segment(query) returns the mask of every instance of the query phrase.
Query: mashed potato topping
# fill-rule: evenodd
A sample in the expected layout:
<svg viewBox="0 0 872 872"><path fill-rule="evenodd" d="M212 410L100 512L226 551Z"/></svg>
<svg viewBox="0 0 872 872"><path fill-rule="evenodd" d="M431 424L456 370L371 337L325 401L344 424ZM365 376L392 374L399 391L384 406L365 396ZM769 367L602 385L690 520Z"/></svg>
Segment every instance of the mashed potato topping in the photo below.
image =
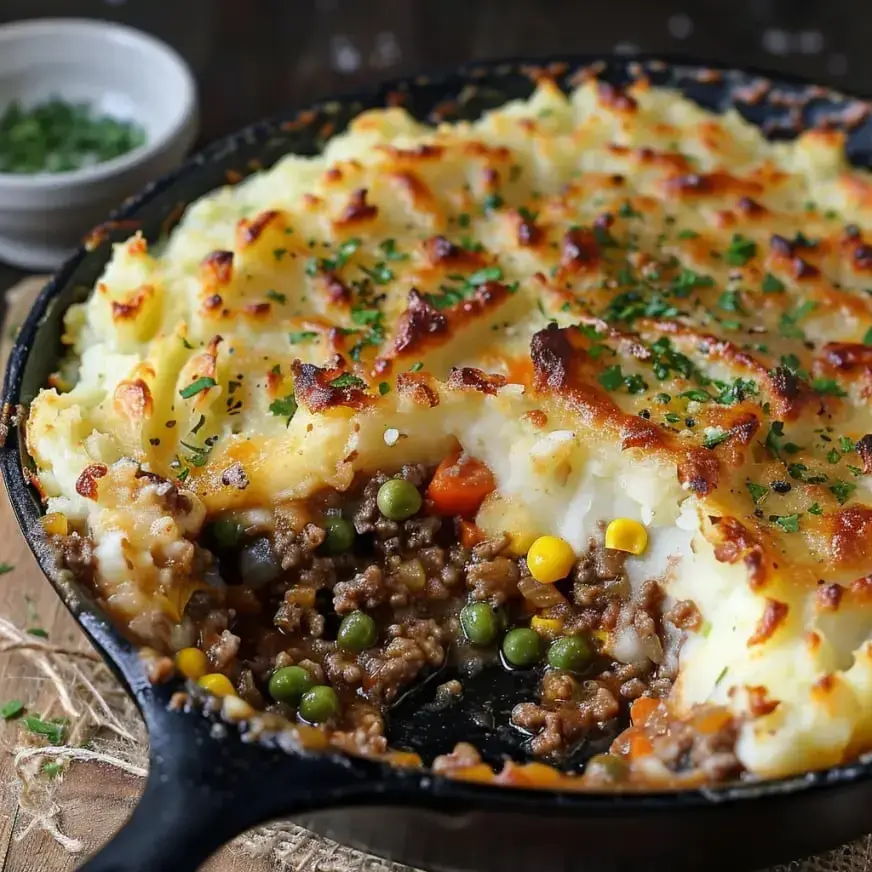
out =
<svg viewBox="0 0 872 872"><path fill-rule="evenodd" d="M714 117L674 93L638 83L624 94L590 80L567 97L547 82L527 101L511 103L475 122L425 127L398 108L365 112L317 158L287 156L271 169L194 202L163 248L151 248L139 234L119 245L89 299L68 312L65 337L76 365L32 403L26 438L50 512L62 513L96 540L98 588L115 611L133 621L149 608L177 617L184 604L172 566L183 566L190 587L205 583L187 545L207 516L248 512L305 498L325 487L346 489L357 472L441 461L456 442L491 468L498 486L475 519L485 532L509 532L520 547L540 533L556 534L580 550L615 516L638 520L649 528L649 548L626 564L633 584L660 578L669 602L691 600L703 616L699 629L686 631L671 705L679 712L706 701L727 705L741 722L737 755L750 772L771 776L837 763L872 747L872 406L872 246L863 239L872 214L872 180L845 160L843 133L813 130L788 143L771 143L735 112ZM133 474L138 468L178 482L187 501L184 512L168 511L160 484ZM627 663L645 655L637 639L625 633L606 640L606 650Z"/></svg>

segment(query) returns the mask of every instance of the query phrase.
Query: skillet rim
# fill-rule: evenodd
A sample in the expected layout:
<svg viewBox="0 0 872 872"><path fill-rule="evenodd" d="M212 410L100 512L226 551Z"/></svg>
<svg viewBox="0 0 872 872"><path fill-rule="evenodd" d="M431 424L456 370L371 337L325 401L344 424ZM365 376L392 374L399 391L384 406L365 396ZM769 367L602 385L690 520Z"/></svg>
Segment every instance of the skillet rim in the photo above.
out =
<svg viewBox="0 0 872 872"><path fill-rule="evenodd" d="M485 77L517 74L532 79L535 71L545 72L562 63L572 72L602 62L634 77L632 65L659 64L673 72L737 74L750 79L764 79L775 86L823 88L829 97L864 102L871 99L830 86L821 86L804 76L755 66L701 59L686 54L649 52L627 55L604 52L526 57L515 56L474 61L446 70L395 77L370 86L321 98L300 109L281 111L216 140L121 203L82 243L40 291L10 350L3 383L0 433L9 427L0 445L0 466L17 522L46 579L140 710L150 731L149 709L166 705L146 678L138 650L99 606L91 607L59 583L50 566L54 556L42 538L39 517L25 473L19 426L8 423L18 405L24 374L31 351L39 347L40 329L56 297L65 289L84 260L107 246L107 238L88 244L95 231L134 218L140 209L172 191L177 181L246 144L264 143L271 132L332 104L360 105L361 111L386 105L391 93L414 93L415 87L434 86L451 95ZM448 800L457 799L464 808L490 807L495 810L522 812L533 806L551 806L562 811L604 815L701 810L811 792L872 780L872 751L851 763L780 778L708 788L662 791L578 791L482 784L435 775L429 770L402 769L380 761L333 752L286 752L258 745L260 751L289 758L317 756L326 765L338 765L371 784L376 775L379 790L372 803L389 806L392 794L405 800L415 797L418 805L438 810ZM243 743L240 731L231 728L219 742L232 743L231 754ZM364 802L356 790L349 790L349 802ZM342 804L334 798L328 805Z"/></svg>

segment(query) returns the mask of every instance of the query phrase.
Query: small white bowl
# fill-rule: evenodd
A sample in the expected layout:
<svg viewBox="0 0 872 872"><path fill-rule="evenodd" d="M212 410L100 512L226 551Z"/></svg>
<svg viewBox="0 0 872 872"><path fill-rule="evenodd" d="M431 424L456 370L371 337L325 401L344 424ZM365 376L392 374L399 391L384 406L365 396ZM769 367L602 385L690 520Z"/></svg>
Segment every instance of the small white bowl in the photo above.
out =
<svg viewBox="0 0 872 872"><path fill-rule="evenodd" d="M57 96L72 102L91 102L98 111L137 122L145 129L146 143L110 161L64 173L13 174L0 172L0 259L28 270L55 269L91 229L104 220L123 200L179 163L195 139L198 121L196 84L184 60L171 48L148 34L114 23L80 19L41 19L0 26L0 117L14 99L26 106Z"/></svg>

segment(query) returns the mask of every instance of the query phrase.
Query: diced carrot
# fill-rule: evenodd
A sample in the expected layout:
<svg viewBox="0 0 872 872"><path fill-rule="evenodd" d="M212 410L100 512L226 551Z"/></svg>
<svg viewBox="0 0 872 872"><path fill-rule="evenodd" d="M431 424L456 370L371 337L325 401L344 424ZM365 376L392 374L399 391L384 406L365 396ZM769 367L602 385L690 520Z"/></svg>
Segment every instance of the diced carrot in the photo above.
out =
<svg viewBox="0 0 872 872"><path fill-rule="evenodd" d="M495 488L495 483L492 473L484 464L474 458L455 453L445 458L439 465L427 490L427 495L437 514L470 517L475 514L483 501Z"/></svg>
<svg viewBox="0 0 872 872"><path fill-rule="evenodd" d="M460 519L459 524L461 543L465 549L470 549L481 542L486 538L485 533L473 523L464 519Z"/></svg>
<svg viewBox="0 0 872 872"><path fill-rule="evenodd" d="M507 361L507 379L510 383L521 384L528 386L532 385L534 373L532 361L528 356L518 356Z"/></svg>
<svg viewBox="0 0 872 872"><path fill-rule="evenodd" d="M387 756L388 762L392 765L400 767L409 767L414 768L422 766L422 761L420 756L414 752L392 751Z"/></svg>
<svg viewBox="0 0 872 872"><path fill-rule="evenodd" d="M729 723L732 717L729 711L723 708L719 708L706 712L694 720L693 725L698 732L706 734L712 734L716 733Z"/></svg>
<svg viewBox="0 0 872 872"><path fill-rule="evenodd" d="M633 736L630 741L629 757L634 760L651 755L653 751L653 747L648 737L641 733Z"/></svg>
<svg viewBox="0 0 872 872"><path fill-rule="evenodd" d="M650 716L659 706L659 700L646 697L641 697L634 701L630 709L632 722L635 725L644 725Z"/></svg>
<svg viewBox="0 0 872 872"><path fill-rule="evenodd" d="M497 780L504 783L513 784L521 786L539 787L552 786L562 780L561 773L553 767L546 764L533 762L523 765L506 765Z"/></svg>
<svg viewBox="0 0 872 872"><path fill-rule="evenodd" d="M491 767L484 763L479 763L454 770L449 773L450 777L461 780L485 783L489 783L494 781L495 775Z"/></svg>

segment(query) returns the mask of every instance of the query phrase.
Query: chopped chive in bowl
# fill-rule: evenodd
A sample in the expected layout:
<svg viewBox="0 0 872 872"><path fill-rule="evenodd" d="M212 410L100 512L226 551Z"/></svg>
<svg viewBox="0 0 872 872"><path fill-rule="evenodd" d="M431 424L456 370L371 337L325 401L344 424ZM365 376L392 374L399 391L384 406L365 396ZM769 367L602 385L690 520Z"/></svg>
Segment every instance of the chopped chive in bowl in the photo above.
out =
<svg viewBox="0 0 872 872"><path fill-rule="evenodd" d="M63 173L102 163L120 156L142 145L146 141L145 130L135 122L99 113L90 102L72 103L58 97L53 97L40 103L25 108L17 100L8 105L0 116L0 172L17 174L52 173Z"/></svg>

